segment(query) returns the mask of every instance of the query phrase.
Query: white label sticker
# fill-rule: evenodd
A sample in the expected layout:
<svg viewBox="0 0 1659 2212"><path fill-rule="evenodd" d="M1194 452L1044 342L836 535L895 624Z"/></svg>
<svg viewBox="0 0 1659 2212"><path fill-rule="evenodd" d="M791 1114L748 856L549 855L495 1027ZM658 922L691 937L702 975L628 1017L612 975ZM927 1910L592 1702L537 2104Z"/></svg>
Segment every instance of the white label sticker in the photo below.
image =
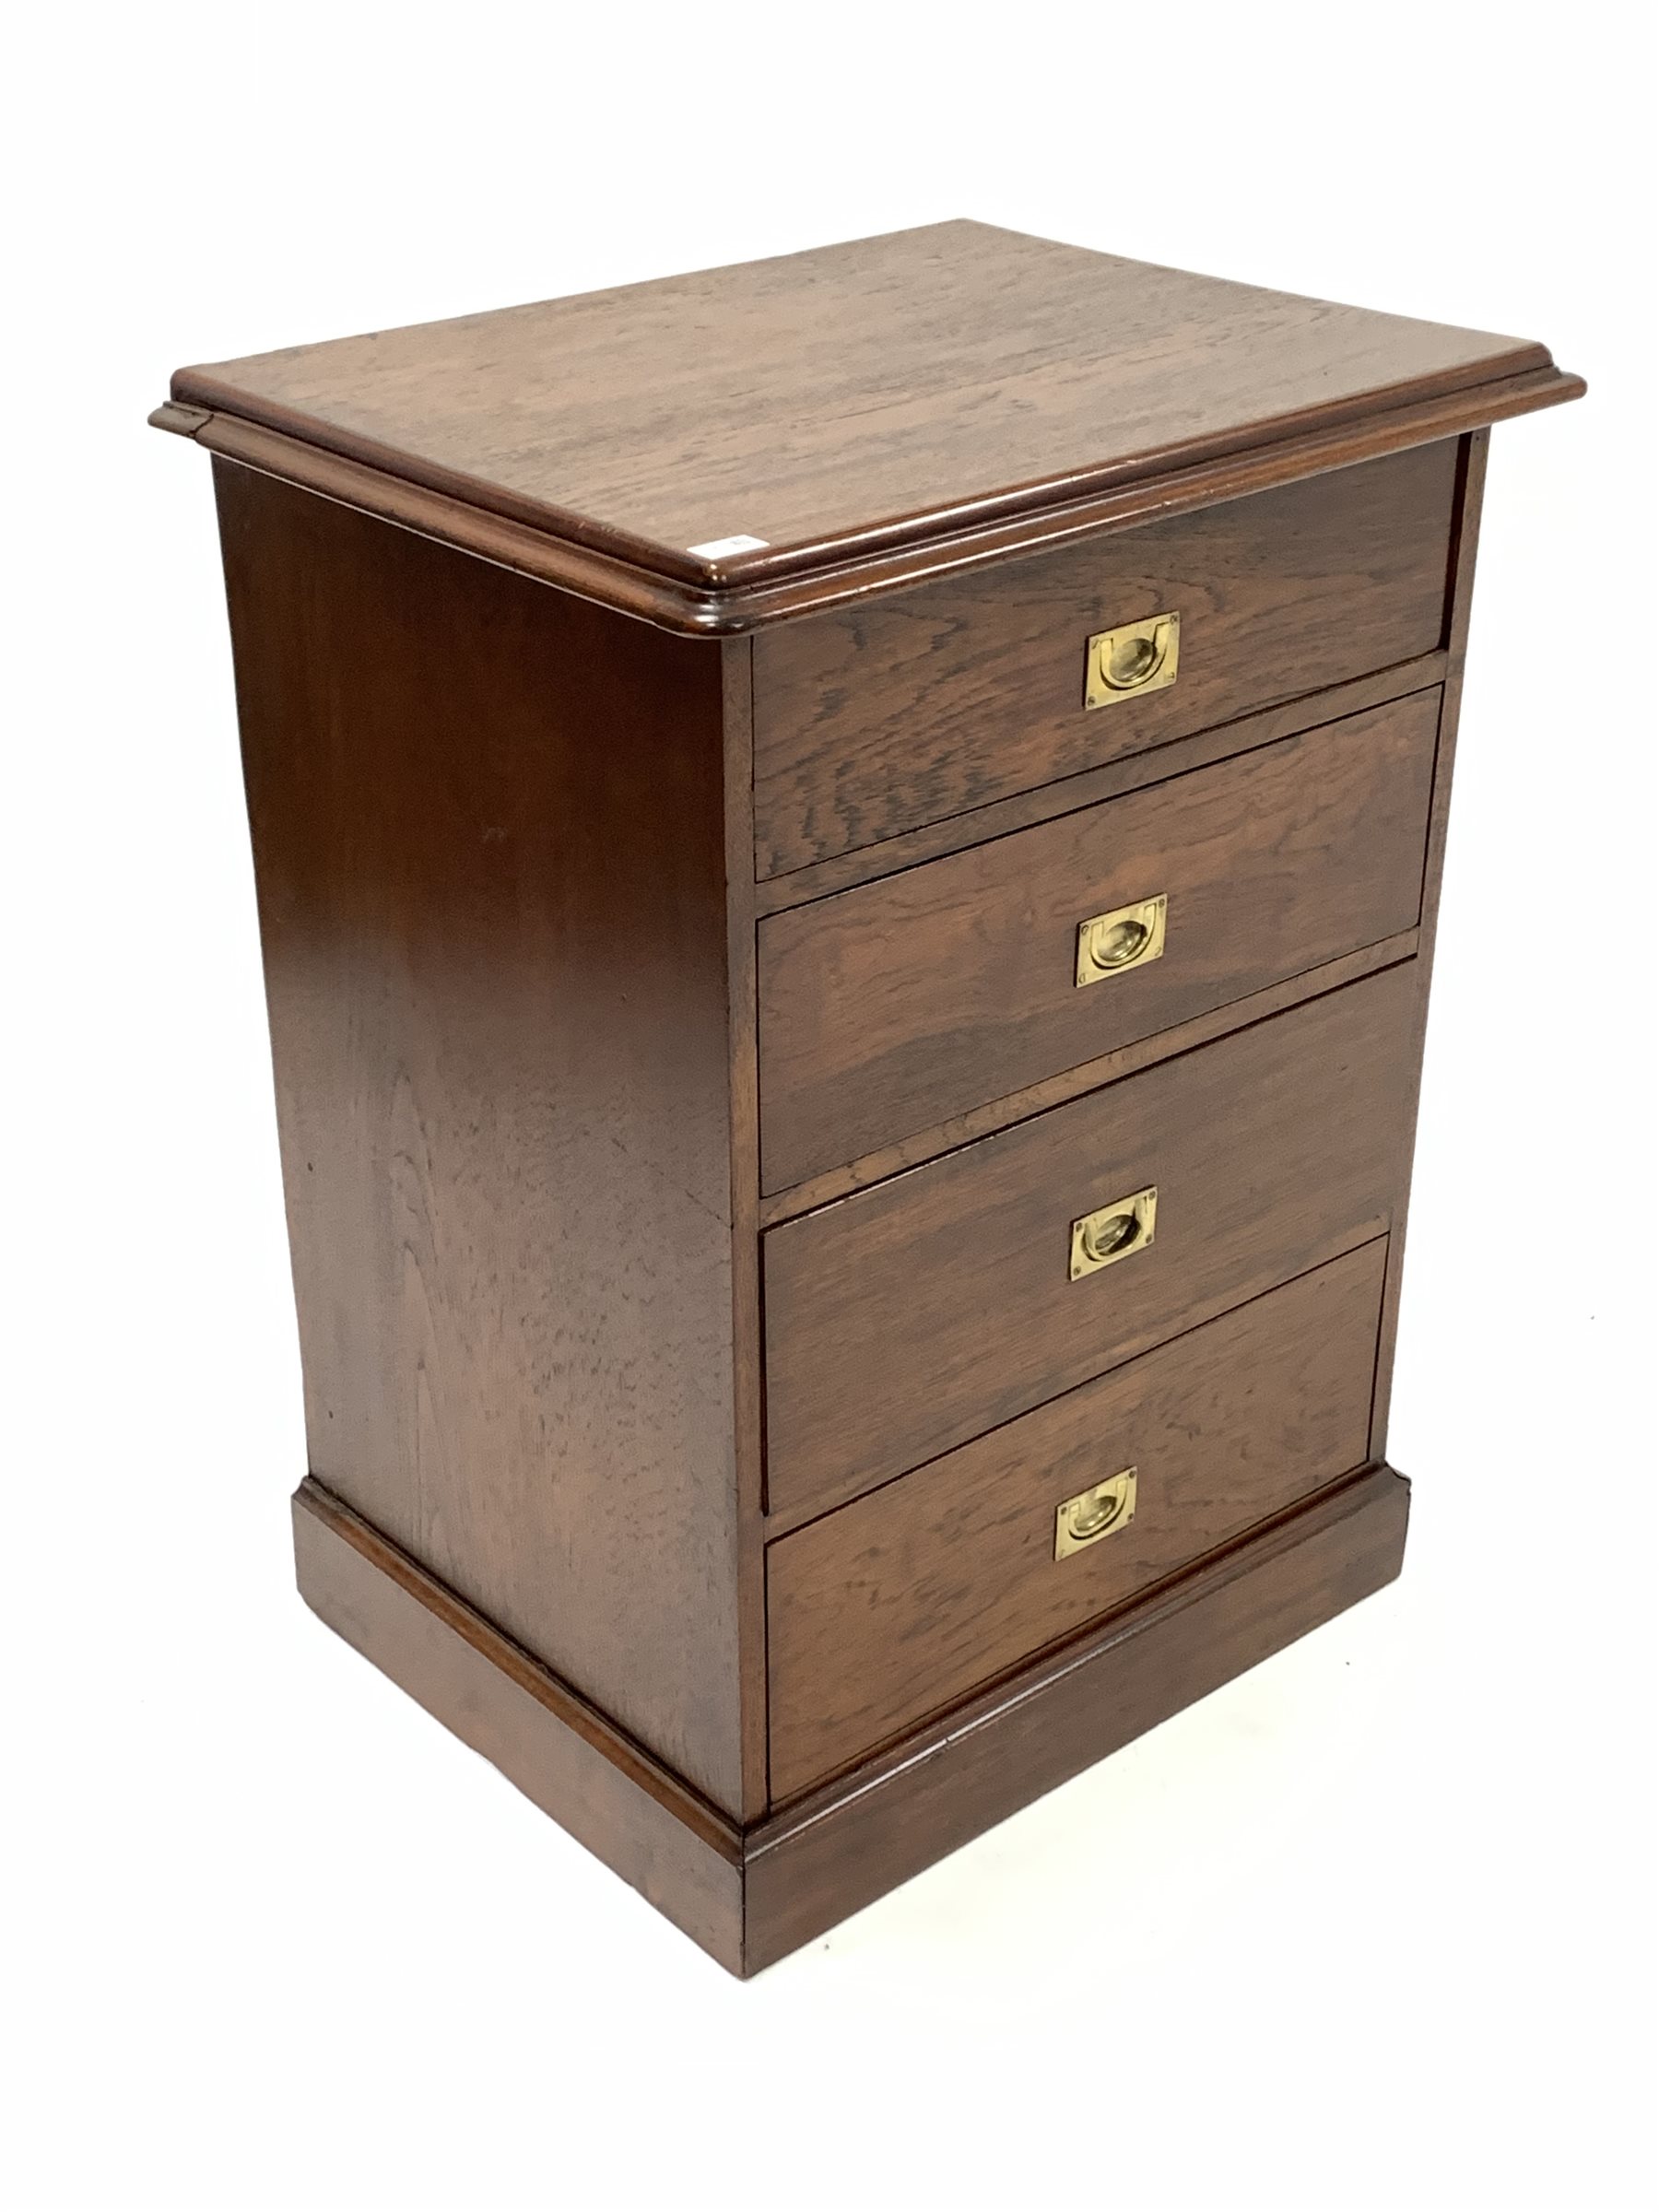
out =
<svg viewBox="0 0 1659 2212"><path fill-rule="evenodd" d="M687 550L695 556L712 559L720 559L741 553L765 548L770 542L752 535L737 535L689 547Z"/></svg>

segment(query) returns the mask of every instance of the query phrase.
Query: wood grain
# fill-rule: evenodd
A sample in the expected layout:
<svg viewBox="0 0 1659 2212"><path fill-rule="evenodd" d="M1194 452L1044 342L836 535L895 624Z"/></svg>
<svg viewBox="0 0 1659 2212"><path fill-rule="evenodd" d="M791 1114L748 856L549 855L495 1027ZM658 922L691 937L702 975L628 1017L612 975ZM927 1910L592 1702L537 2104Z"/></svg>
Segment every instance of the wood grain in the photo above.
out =
<svg viewBox="0 0 1659 2212"><path fill-rule="evenodd" d="M773 1192L1413 926L1417 920L1440 704L1431 691L761 922L759 935L762 1188ZM1158 960L1081 989L1075 983L1078 923L1157 893L1169 899L1166 949Z"/></svg>
<svg viewBox="0 0 1659 2212"><path fill-rule="evenodd" d="M883 879L924 862L1148 786L1441 684L1446 674L1447 655L1439 649L1311 695L1279 704L950 818L755 885L754 904L759 916L779 912L867 882Z"/></svg>
<svg viewBox="0 0 1659 2212"><path fill-rule="evenodd" d="M757 874L763 879L859 848L1430 651L1442 641L1456 450L1446 441L1166 523L761 633L755 642ZM1090 712L1083 705L1085 647L1090 634L1167 609L1182 616L1179 677L1170 688Z"/></svg>
<svg viewBox="0 0 1659 2212"><path fill-rule="evenodd" d="M730 1971L742 1971L743 1884L741 1831L697 1797L568 1688L310 1477L293 1497L293 1528L299 1588L319 1617Z"/></svg>
<svg viewBox="0 0 1659 2212"><path fill-rule="evenodd" d="M1011 1422L771 1546L768 1563L773 1795L786 1799L1365 1461L1386 1242L1380 1239ZM1132 1465L1138 1474L1135 1519L1092 1547L1058 1562L1053 1553L1059 1502Z"/></svg>
<svg viewBox="0 0 1659 2212"><path fill-rule="evenodd" d="M300 1590L321 1618L728 1969L749 1976L1030 1800L1364 1595L1398 1572L1407 1487L1387 1468L1374 1468L1312 1499L908 1740L902 1747L761 1822L736 1829L336 1499L309 1478L294 1498L294 1535Z"/></svg>
<svg viewBox="0 0 1659 2212"><path fill-rule="evenodd" d="M731 636L930 579L971 573L1016 555L1124 530L1461 433L1583 395L1583 381L1551 369L1508 378L1430 401L1388 407L1380 415L1331 430L1309 433L967 529L744 586L688 582L555 535L229 413L163 405L148 417L152 425L192 438L206 450L521 573L686 636Z"/></svg>
<svg viewBox="0 0 1659 2212"><path fill-rule="evenodd" d="M745 1972L757 1972L1030 1802L1392 1581L1399 1572L1407 1517L1409 1488L1389 1467L1371 1467L1312 1499L1032 1666L847 1776L781 1811L745 1842ZM1089 1864L1111 1865L1112 1838L1098 1836Z"/></svg>
<svg viewBox="0 0 1659 2212"><path fill-rule="evenodd" d="M216 455L304 1373L309 1466L294 1507L300 1585L319 1614L734 1971L747 1973L1390 1578L1400 1564L1406 1491L1382 1461L1412 1133L1486 441L1483 426L1582 393L1539 346L1219 283L962 223L773 261L184 371L153 420ZM1097 715L1081 705L1086 636L1169 605L1184 618L1179 684ZM1076 922L1160 888L1172 901L1165 959L1088 992L1072 985ZM1072 1217L1152 1183L1160 1200L1151 1248L1076 1284L1066 1272ZM1103 1546L1055 1566L1053 1503L1132 1458L1142 1477L1137 1518Z"/></svg>
<svg viewBox="0 0 1659 2212"><path fill-rule="evenodd" d="M742 1812L754 1818L768 1803L765 1630L763 1379L758 1207L759 1111L754 888L748 857L752 847L751 641L736 637L721 642L728 1035L728 1077L731 1126L732 1371L736 1522Z"/></svg>
<svg viewBox="0 0 1659 2212"><path fill-rule="evenodd" d="M1381 1458L1386 1441L1405 1256L1409 1190L1441 886L1448 841L1453 767L1472 610L1474 582L1489 442L1488 433L1481 429L1463 441L1448 634L1448 677L1443 690L1425 869L1422 905L1424 960L1420 972L1418 1021L1411 1050L1412 1089L1404 1140L1406 1189L1402 1193L1391 1250L1371 1427L1371 1455Z"/></svg>
<svg viewBox="0 0 1659 2212"><path fill-rule="evenodd" d="M732 1068L723 813L721 647L675 640L223 464L221 513L305 1382L310 1469L328 1488L720 1805L742 1803L735 1440Z"/></svg>
<svg viewBox="0 0 1659 2212"><path fill-rule="evenodd" d="M1378 1232L1395 1202L1409 1069L1405 1052L1418 996L1410 962L1125 1080L831 1207L769 1231L762 1241L768 1384L769 1502L775 1532L828 1510ZM1067 1277L1070 1219L1151 1184L1159 1191L1156 1242L1077 1283Z"/></svg>
<svg viewBox="0 0 1659 2212"><path fill-rule="evenodd" d="M954 1116L908 1138L762 1199L757 1212L760 1226L768 1229L830 1206L862 1190L1078 1099L1111 1083L1238 1031L1416 956L1418 936L1415 928L1388 938L1049 1078Z"/></svg>
<svg viewBox="0 0 1659 2212"><path fill-rule="evenodd" d="M1219 281L971 223L951 222L743 265L182 370L172 380L172 399L242 418L592 548L698 582L767 576L928 537L1200 462L1551 368L1543 346ZM765 541L756 552L720 559L689 550L741 534Z"/></svg>

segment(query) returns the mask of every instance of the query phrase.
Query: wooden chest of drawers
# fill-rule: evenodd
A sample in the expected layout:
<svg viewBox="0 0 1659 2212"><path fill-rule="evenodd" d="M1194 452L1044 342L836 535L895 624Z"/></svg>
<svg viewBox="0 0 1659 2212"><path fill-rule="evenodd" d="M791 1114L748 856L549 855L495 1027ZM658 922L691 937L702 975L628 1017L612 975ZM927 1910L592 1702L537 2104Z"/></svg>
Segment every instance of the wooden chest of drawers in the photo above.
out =
<svg viewBox="0 0 1659 2212"><path fill-rule="evenodd" d="M1418 1079L1488 425L1582 391L1537 346L1205 280L959 223L773 262L183 371L154 419L215 454L303 1355L310 1469L294 1500L300 1587L320 1614L735 1971L754 1971L1394 1575L1407 1491L1382 1454Z"/></svg>

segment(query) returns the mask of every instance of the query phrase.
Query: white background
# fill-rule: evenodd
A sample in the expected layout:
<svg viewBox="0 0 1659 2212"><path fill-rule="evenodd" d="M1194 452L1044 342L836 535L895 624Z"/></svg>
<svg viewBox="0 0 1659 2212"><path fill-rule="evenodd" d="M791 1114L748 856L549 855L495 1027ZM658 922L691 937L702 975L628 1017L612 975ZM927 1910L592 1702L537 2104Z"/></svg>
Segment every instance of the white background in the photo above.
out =
<svg viewBox="0 0 1659 2212"><path fill-rule="evenodd" d="M12 333L6 353L6 1941L0 2177L17 2207L1621 2207L1651 2202L1653 1488L1653 359L1646 67L1635 9L794 6L299 6L33 10L8 73ZM1418 1483L1406 1579L746 1988L730 1980L313 1620L292 1594L286 1500L305 1463L255 931L206 464L143 424L174 365L758 256L958 215L1293 289L1543 338L1592 384L1588 402L1495 432L1430 1047L1392 1455Z"/></svg>

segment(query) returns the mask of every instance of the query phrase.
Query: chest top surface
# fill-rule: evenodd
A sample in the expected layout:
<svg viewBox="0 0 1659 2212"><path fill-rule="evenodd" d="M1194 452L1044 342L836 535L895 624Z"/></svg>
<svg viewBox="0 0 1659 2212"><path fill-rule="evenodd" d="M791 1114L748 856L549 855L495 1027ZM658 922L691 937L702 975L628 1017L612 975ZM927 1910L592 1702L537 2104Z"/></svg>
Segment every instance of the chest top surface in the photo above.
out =
<svg viewBox="0 0 1659 2212"><path fill-rule="evenodd" d="M1332 464L1307 441L1381 423L1369 450L1385 450L1577 394L1541 345L1194 276L963 220L769 260L181 370L172 382L173 402L271 432L655 577L734 593L996 529L1001 551L1053 533L1053 517L1135 486L1149 493L1230 456L1266 456L1258 480L1274 482Z"/></svg>

